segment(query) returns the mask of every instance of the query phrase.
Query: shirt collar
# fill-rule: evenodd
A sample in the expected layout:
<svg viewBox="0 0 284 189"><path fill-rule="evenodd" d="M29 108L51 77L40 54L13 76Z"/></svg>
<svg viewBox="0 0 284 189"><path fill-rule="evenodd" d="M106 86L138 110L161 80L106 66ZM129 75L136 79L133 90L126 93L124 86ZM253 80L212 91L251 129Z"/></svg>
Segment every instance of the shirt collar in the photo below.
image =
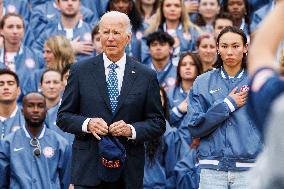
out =
<svg viewBox="0 0 284 189"><path fill-rule="evenodd" d="M43 137L46 130L46 126L44 124L42 128L42 129L38 137L36 138L41 139ZM27 129L26 130L26 125L24 125L23 128L25 134L27 138L31 138L31 136Z"/></svg>
<svg viewBox="0 0 284 189"><path fill-rule="evenodd" d="M181 85L181 84L180 82L179 90L181 94L187 93L183 90L183 89Z"/></svg>
<svg viewBox="0 0 284 189"><path fill-rule="evenodd" d="M124 69L126 62L126 53L124 53L123 57L119 60L116 62L111 61L106 55L107 54L103 53L103 59L105 68L108 68L109 65L113 63L116 63L118 65L118 69Z"/></svg>
<svg viewBox="0 0 284 189"><path fill-rule="evenodd" d="M18 53L20 56L23 52L23 48L24 50L23 45L22 43L18 52Z"/></svg>
<svg viewBox="0 0 284 189"><path fill-rule="evenodd" d="M10 117L7 118L0 116L0 119L2 122L9 118L11 118L15 116L18 110L18 106L16 106L16 107L10 116Z"/></svg>

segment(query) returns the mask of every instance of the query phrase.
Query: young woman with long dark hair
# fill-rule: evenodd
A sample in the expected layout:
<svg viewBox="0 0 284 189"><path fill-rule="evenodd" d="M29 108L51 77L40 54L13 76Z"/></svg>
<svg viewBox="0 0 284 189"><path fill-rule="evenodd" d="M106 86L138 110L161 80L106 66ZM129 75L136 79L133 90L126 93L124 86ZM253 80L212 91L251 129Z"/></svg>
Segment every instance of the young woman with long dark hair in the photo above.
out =
<svg viewBox="0 0 284 189"><path fill-rule="evenodd" d="M262 147L262 141L256 126L248 115L246 109L246 103L249 86L249 79L246 68L246 55L248 51L247 39L245 33L241 30L235 27L227 27L222 30L217 39L217 48L218 52L217 69L205 73L198 77L195 81L189 96L188 115L188 124L190 132L193 138L200 138L200 143L198 147L198 155L199 165L201 169L199 189L228 189L230 188L239 189L248 188L247 170L254 165L255 160Z"/></svg>

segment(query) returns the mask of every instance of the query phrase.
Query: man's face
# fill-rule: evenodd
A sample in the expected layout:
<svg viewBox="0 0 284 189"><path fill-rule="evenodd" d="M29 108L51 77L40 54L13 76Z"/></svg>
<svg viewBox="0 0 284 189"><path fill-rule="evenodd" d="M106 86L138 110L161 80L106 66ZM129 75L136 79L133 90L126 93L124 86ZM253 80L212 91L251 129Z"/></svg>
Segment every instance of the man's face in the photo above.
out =
<svg viewBox="0 0 284 189"><path fill-rule="evenodd" d="M45 119L47 111L45 100L45 99L42 95L35 93L31 93L24 97L23 101L23 105L22 112L26 121L28 126L37 127L41 126Z"/></svg>
<svg viewBox="0 0 284 189"><path fill-rule="evenodd" d="M130 0L114 0L112 4L110 6L111 11L117 11L127 14L129 14L132 5Z"/></svg>
<svg viewBox="0 0 284 189"><path fill-rule="evenodd" d="M16 102L17 98L18 97L20 93L20 89L17 85L15 78L12 75L8 74L2 74L4 75L0 75L0 102L3 103L7 103Z"/></svg>
<svg viewBox="0 0 284 189"><path fill-rule="evenodd" d="M244 15L246 11L244 0L228 0L228 12L232 15L234 19L242 19L242 18Z"/></svg>
<svg viewBox="0 0 284 189"><path fill-rule="evenodd" d="M125 51L125 48L130 41L131 39L131 34L126 32L126 29L127 25L126 21L121 18L115 18L111 16L108 17L101 22L100 29L101 43L103 51L105 52L108 58L115 62L119 60L123 55Z"/></svg>
<svg viewBox="0 0 284 189"><path fill-rule="evenodd" d="M172 49L169 44L170 43L164 42L154 41L150 43L149 51L151 56L153 60L160 61L162 61L168 59L170 56Z"/></svg>
<svg viewBox="0 0 284 189"><path fill-rule="evenodd" d="M80 0L59 0L58 2L58 6L60 10L62 15L66 17L76 17L80 11Z"/></svg>
<svg viewBox="0 0 284 189"><path fill-rule="evenodd" d="M43 80L41 86L41 88L42 92L47 99L52 100L56 100L58 97L59 99L60 93L61 93L63 88L63 84L61 79L61 75L57 72L53 71L49 71L44 74Z"/></svg>
<svg viewBox="0 0 284 189"><path fill-rule="evenodd" d="M11 45L19 45L22 39L24 34L24 29L23 22L19 17L13 16L11 16L5 20L5 23L3 28L1 32L5 39L5 43L7 43Z"/></svg>

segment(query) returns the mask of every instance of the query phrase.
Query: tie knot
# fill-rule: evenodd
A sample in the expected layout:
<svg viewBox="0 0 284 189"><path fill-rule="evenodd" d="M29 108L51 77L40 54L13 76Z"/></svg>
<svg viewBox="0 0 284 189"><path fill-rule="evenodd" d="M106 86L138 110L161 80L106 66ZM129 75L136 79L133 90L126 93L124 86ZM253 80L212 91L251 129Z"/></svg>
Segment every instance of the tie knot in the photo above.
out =
<svg viewBox="0 0 284 189"><path fill-rule="evenodd" d="M118 68L118 65L114 63L112 63L107 67L109 68L114 70L114 69Z"/></svg>

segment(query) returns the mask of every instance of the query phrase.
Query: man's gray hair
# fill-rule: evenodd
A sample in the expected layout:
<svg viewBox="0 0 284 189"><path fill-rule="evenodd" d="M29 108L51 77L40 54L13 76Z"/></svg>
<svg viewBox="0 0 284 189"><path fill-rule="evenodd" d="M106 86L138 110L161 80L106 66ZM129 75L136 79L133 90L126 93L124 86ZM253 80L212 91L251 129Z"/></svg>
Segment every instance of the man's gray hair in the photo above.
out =
<svg viewBox="0 0 284 189"><path fill-rule="evenodd" d="M123 13L116 11L110 11L106 13L101 17L101 18L99 22L99 29L101 26L101 24L104 19L108 19L108 17L119 18L123 18L121 19L125 20L126 26L126 33L127 33L131 34L132 30L132 26L129 18L125 13Z"/></svg>

